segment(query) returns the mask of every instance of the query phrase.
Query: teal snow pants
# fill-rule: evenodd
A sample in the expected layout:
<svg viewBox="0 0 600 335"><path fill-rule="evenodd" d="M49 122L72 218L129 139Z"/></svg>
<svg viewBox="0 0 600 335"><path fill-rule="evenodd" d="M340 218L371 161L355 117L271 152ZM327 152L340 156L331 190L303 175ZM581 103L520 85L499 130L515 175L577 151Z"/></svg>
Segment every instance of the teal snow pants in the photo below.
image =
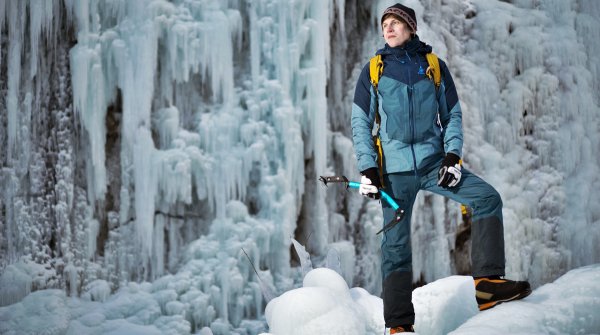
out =
<svg viewBox="0 0 600 335"><path fill-rule="evenodd" d="M420 172L393 173L384 175L384 189L398 204L406 212L402 221L384 234L381 247L382 253L382 265L384 316L387 328L407 324L414 324L414 311L412 303L412 259L410 231L410 224L413 205L418 191L425 190L447 197L470 207L473 211L471 232L472 242L471 252L472 272L474 277L497 275L503 276L505 267L504 242L502 215L502 202L498 193L494 188L477 176L463 168L461 181L456 187L447 189L437 186L437 176L441 161ZM390 221L394 216L394 211L386 202L382 201L384 223ZM426 248L436 248L435 244Z"/></svg>

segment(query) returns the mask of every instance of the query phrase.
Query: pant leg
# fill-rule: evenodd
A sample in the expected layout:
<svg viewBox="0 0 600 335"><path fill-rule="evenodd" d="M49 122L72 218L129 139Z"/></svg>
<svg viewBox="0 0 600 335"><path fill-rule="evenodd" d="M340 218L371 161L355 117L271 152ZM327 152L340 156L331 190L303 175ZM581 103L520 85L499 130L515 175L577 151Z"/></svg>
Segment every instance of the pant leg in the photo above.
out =
<svg viewBox="0 0 600 335"><path fill-rule="evenodd" d="M467 205L473 209L472 226L472 249L471 253L472 273L474 277L505 274L505 260L502 205L501 197L493 187L468 170L463 168L461 181L456 187L448 189L437 186L437 168L433 168L422 180L421 188L450 198L460 203Z"/></svg>
<svg viewBox="0 0 600 335"><path fill-rule="evenodd" d="M396 173L384 175L385 192L391 196L405 212L402 220L396 226L384 233L381 246L382 256L382 267L383 289L382 296L384 304L384 316L386 327L390 328L406 324L414 324L414 308L412 304L412 255L410 237L410 226L413 204L419 188L419 182L414 173ZM395 211L386 202L382 201L384 225L391 221L395 216Z"/></svg>

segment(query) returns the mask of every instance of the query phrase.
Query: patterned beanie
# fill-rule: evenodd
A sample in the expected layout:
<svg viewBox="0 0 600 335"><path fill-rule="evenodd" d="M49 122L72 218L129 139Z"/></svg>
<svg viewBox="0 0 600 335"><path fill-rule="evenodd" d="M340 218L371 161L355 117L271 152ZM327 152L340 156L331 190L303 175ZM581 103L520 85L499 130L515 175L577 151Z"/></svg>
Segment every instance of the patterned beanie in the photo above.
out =
<svg viewBox="0 0 600 335"><path fill-rule="evenodd" d="M400 18L407 23L407 25L411 28L413 33L417 31L417 21L414 10L399 3L396 4L387 8L383 13L381 20L382 25L384 17L388 14L392 14Z"/></svg>

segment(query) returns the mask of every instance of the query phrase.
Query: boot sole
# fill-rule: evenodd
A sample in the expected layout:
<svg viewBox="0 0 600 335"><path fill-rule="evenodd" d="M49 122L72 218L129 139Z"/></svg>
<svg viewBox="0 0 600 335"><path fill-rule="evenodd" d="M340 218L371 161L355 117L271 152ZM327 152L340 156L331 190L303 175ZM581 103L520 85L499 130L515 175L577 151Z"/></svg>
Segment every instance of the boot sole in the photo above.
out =
<svg viewBox="0 0 600 335"><path fill-rule="evenodd" d="M527 297L532 292L531 289L529 289L514 296L507 299L493 301L479 305L479 310L481 311L489 309L504 302L506 302L510 301L517 300Z"/></svg>

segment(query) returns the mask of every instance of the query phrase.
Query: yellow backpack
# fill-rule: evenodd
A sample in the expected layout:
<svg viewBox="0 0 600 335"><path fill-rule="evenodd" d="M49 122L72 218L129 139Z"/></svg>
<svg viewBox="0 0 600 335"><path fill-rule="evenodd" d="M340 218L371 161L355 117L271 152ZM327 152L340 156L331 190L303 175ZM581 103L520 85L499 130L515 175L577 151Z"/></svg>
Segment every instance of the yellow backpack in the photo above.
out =
<svg viewBox="0 0 600 335"><path fill-rule="evenodd" d="M441 83L441 74L438 57L433 53L427 53L426 58L429 66L426 71L426 75L433 81L437 91ZM375 99L377 99L378 94L377 93L378 82L383 72L383 63L381 55L376 55L370 59L370 77L375 93ZM374 141L378 155L378 163L381 181L383 186L383 152L380 139L378 135L374 137ZM380 117L378 111L375 116L375 120L377 125L377 134L379 131L380 123ZM378 109L378 101L376 101L376 105Z"/></svg>

